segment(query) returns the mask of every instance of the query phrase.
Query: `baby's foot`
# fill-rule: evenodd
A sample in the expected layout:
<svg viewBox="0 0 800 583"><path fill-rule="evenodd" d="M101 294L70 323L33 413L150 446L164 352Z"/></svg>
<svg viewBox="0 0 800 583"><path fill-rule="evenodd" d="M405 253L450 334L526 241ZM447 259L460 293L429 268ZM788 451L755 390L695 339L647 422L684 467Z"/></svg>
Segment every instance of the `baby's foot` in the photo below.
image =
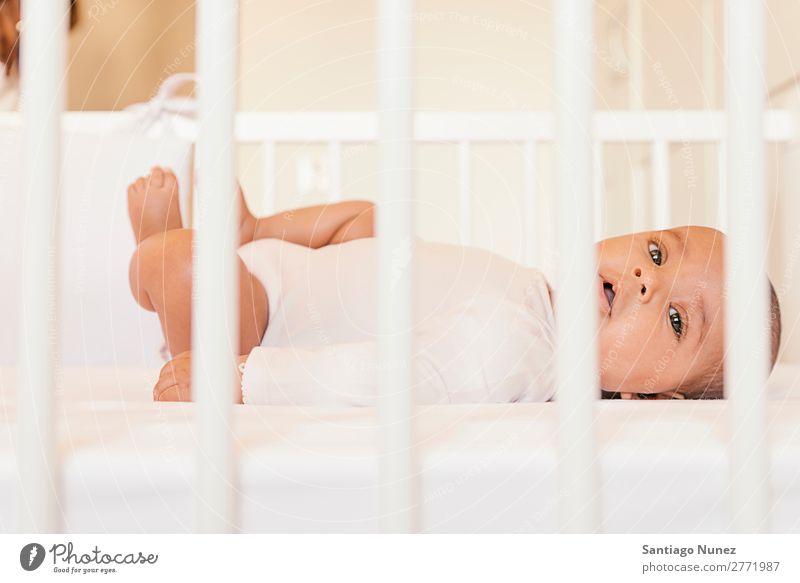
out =
<svg viewBox="0 0 800 583"><path fill-rule="evenodd" d="M182 228L182 223L179 206L179 195L177 179L170 170L166 170L155 166L149 176L139 178L128 187L128 202L129 216L137 244L152 235L169 230Z"/></svg>
<svg viewBox="0 0 800 583"><path fill-rule="evenodd" d="M240 239L239 244L242 245L253 240L254 232L256 226L256 218L250 211L245 199L241 184L237 183L237 194L240 213L239 235Z"/></svg>

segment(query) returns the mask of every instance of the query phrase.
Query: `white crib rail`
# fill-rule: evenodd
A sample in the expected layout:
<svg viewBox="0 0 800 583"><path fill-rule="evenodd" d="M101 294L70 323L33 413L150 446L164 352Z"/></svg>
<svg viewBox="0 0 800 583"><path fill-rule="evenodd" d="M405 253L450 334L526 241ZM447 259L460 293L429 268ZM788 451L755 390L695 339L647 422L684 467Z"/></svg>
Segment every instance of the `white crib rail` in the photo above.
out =
<svg viewBox="0 0 800 583"><path fill-rule="evenodd" d="M18 461L20 484L18 502L18 531L24 533L51 533L59 530L57 473L53 405L55 384L58 263L56 249L59 226L57 201L60 175L61 115L64 105L67 4L62 1L60 10L50 3L27 0L21 4L25 25L21 34L25 49L21 51L23 76L24 116L25 226L23 230L20 335L20 380L18 394Z"/></svg>
<svg viewBox="0 0 800 583"><path fill-rule="evenodd" d="M240 144L302 144L338 142L342 144L378 142L378 113L370 111L350 112L295 112L239 111L235 117L235 139ZM459 112L414 112L414 143L496 143L553 142L555 138L554 113L541 111L501 111ZM648 144L658 140L670 143L717 143L727 138L726 112L714 110L650 110L646 111L595 111L593 120L594 136L599 143L613 144L635 143ZM130 129L134 113L122 111L64 112L62 127L66 130L94 133L103 133L118 128ZM796 114L788 109L764 110L763 137L767 142L789 142L797 136ZM170 118L170 125L181 138L197 139L197 125L192 119L175 116ZM7 127L22 127L20 114L1 112L0 125Z"/></svg>
<svg viewBox="0 0 800 583"><path fill-rule="evenodd" d="M765 194L764 142L755 138L762 133L765 85L763 26L763 8L760 2L737 0L727 3L728 16L727 93L729 137L728 143L729 235L725 251L727 293L726 312L726 356L725 361L726 395L731 399L729 456L731 461L732 519L733 530L742 533L763 532L769 530L769 478L766 442L766 418L765 391L769 368L771 323L765 265L767 258L767 218Z"/></svg>
<svg viewBox="0 0 800 583"><path fill-rule="evenodd" d="M624 112L615 111L594 113L594 147L595 235L600 238L603 233L604 177L603 148L609 144L645 145L650 147L651 183L651 200L648 224L661 227L671 224L670 165L670 145L714 144L719 146L719 182L717 227L726 231L727 213L725 147L727 137L726 114L721 111L646 111ZM555 143L555 117L549 112L422 112L414 114L414 142L421 144L449 144L458 150L459 214L459 240L465 244L471 242L472 210L471 148L475 144L520 144L523 163L523 186L526 227L535 224L537 186L535 153L540 144ZM322 144L327 146L327 163L329 179L329 201L335 201L346 195L341 192L341 148L343 144L378 142L378 114L371 112L239 112L236 119L236 139L243 144L254 144L262 147L264 189L262 207L267 212L275 211L276 146L295 144ZM767 142L786 143L794 139L797 130L796 115L791 111L775 110L764 113L763 136ZM100 129L108 126L112 117L124 114L94 113L74 113L64 117L68 124L83 124ZM182 138L195 139L196 130L193 122L177 119L174 124ZM535 254L536 242L531 240L526 243L529 264L537 264ZM647 208L640 210L644 218Z"/></svg>
<svg viewBox="0 0 800 583"><path fill-rule="evenodd" d="M230 423L232 401L235 389L235 358L239 352L238 271L236 249L238 238L239 213L234 165L234 112L236 107L238 26L238 3L205 0L198 3L197 22L199 87L199 134L197 139L199 228L194 276L192 328L192 380L197 402L196 428L198 441L196 495L197 531L208 533L226 532L234 528L234 460Z"/></svg>
<svg viewBox="0 0 800 583"><path fill-rule="evenodd" d="M557 342L557 385L556 398L559 409L558 441L559 523L561 532L595 532L599 526L598 466L595 462L594 406L599 394L596 345L597 323L597 307L594 294L586 301L586 290L593 290L597 283L594 235L592 174L594 165L592 120L592 60L586 39L591 38L591 0L563 0L554 4L555 57L556 167L558 198L558 243L559 263L556 304Z"/></svg>
<svg viewBox="0 0 800 583"><path fill-rule="evenodd" d="M656 229L667 229L672 227L671 214L671 200L669 194L670 183L669 162L669 144L662 140L657 140L652 143L651 150L652 170L651 174L653 206L653 224Z"/></svg>
<svg viewBox="0 0 800 583"><path fill-rule="evenodd" d="M653 200L650 225L664 224L662 217L671 212L669 146L674 145L712 144L718 146L719 182L716 227L727 231L727 213L726 114L722 111L606 111L594 113L595 163L595 209L596 237L603 236L603 148L610 144L640 144L650 146ZM523 158L523 182L525 226L535 225L538 195L535 154L540 144L549 144L555 141L554 116L549 112L419 112L414 115L414 142L421 144L450 144L459 151L459 198L471 205L471 157L465 154L475 144L518 144ZM341 191L341 147L349 144L376 143L378 139L378 114L374 112L238 112L235 118L235 137L239 144L258 145L262 148L263 176L262 208L268 213L276 211L276 152L279 145L320 144L328 147L329 200L336 200L347 195ZM117 127L129 127L132 114L127 112L68 112L63 117L64 129L102 133ZM782 110L764 111L763 136L767 142L788 143L795 139L798 128L795 112ZM170 125L180 137L197 140L197 125L191 120L175 116ZM459 214L460 232L464 242L472 239L466 227L472 225L472 207L462 207ZM536 241L527 240L528 263L541 265L541 257L536 258ZM0 126L12 126L20 124L17 114L0 113Z"/></svg>
<svg viewBox="0 0 800 583"><path fill-rule="evenodd" d="M380 460L380 525L383 532L408 533L418 529L414 453L414 412L413 377L411 365L413 318L414 198L412 72L412 0L380 0L378 19L380 97L380 196L376 211L378 247L379 376Z"/></svg>

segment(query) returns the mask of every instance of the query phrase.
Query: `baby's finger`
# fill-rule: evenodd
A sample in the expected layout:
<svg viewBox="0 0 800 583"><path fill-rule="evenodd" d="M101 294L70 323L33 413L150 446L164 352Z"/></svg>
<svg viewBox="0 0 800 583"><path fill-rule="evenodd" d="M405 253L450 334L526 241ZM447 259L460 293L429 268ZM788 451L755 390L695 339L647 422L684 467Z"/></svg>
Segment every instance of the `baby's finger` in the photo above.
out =
<svg viewBox="0 0 800 583"><path fill-rule="evenodd" d="M178 385L173 385L161 391L155 399L155 400L159 402L163 402L174 401L175 399L170 398L170 394L174 391L172 390Z"/></svg>
<svg viewBox="0 0 800 583"><path fill-rule="evenodd" d="M173 382L177 375L177 366L174 360L164 365L160 371L159 380L164 379L169 379Z"/></svg>
<svg viewBox="0 0 800 583"><path fill-rule="evenodd" d="M175 371L174 364L171 362L165 365L161 370L156 384L155 389L162 388L162 389L179 382Z"/></svg>
<svg viewBox="0 0 800 583"><path fill-rule="evenodd" d="M177 380L174 377L174 375L164 373L166 372L162 370L154 388L154 395L159 391L173 384L177 384Z"/></svg>
<svg viewBox="0 0 800 583"><path fill-rule="evenodd" d="M158 400L164 402L186 402L191 400L190 393L186 388L176 384L169 387L160 394Z"/></svg>
<svg viewBox="0 0 800 583"><path fill-rule="evenodd" d="M166 380L159 380L155 386L153 390L153 399L156 401L161 400L160 398L161 394L171 387L177 384L176 382L165 379Z"/></svg>

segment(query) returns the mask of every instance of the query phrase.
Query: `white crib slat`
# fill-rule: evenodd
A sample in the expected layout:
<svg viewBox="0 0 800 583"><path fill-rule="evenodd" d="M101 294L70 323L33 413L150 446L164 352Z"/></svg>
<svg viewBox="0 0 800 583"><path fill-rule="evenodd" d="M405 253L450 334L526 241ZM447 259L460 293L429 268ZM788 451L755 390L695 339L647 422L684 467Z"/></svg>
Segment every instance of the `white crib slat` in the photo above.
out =
<svg viewBox="0 0 800 583"><path fill-rule="evenodd" d="M337 141L333 141L328 144L328 152L327 156L329 188L328 198L329 202L336 202L340 201L342 197L341 190L341 168L342 164L341 153L341 143Z"/></svg>
<svg viewBox="0 0 800 583"><path fill-rule="evenodd" d="M471 150L470 143L466 141L461 141L458 146L459 182L459 237L461 245L469 245L471 240L472 222L471 188Z"/></svg>
<svg viewBox="0 0 800 583"><path fill-rule="evenodd" d="M595 336L597 332L597 280L593 238L592 193L592 61L586 40L592 37L590 0L561 0L554 3L556 143L558 210L559 269L556 304L558 333L557 354L557 399L559 410L558 445L559 463L559 522L561 532L594 532L598 528L597 481L594 460L594 406L599 394Z"/></svg>
<svg viewBox="0 0 800 583"><path fill-rule="evenodd" d="M645 183L644 176L645 172L644 161L637 147L630 159L632 164L630 177L631 185L631 198L633 222L633 232L639 232L652 227L648 224L647 207L647 197L644 188Z"/></svg>
<svg viewBox="0 0 800 583"><path fill-rule="evenodd" d="M23 28L21 58L24 118L23 142L25 173L25 211L22 248L21 303L19 360L20 380L18 391L18 448L17 455L19 476L18 505L18 531L24 533L53 533L59 530L57 478L53 405L55 383L58 265L57 240L59 229L57 198L61 160L61 117L64 107L64 69L66 46L66 2L59 9L48 3L27 0L22 5Z"/></svg>
<svg viewBox="0 0 800 583"><path fill-rule="evenodd" d="M651 169L653 200L653 218L652 223L657 230L667 229L671 227L670 181L669 164L669 150L667 142L658 139L651 145Z"/></svg>
<svg viewBox="0 0 800 583"><path fill-rule="evenodd" d="M543 243L543 239L538 228L537 187L536 141L528 140L523 143L523 189L524 223L526 247L526 265L542 268L541 261L541 250Z"/></svg>
<svg viewBox="0 0 800 583"><path fill-rule="evenodd" d="M604 184L604 148L603 143L599 141L595 141L593 149L593 164L594 174L593 178L594 184L594 235L597 240L602 239L604 234L604 213L605 207Z"/></svg>
<svg viewBox="0 0 800 583"><path fill-rule="evenodd" d="M730 400L731 439L729 446L733 503L732 529L740 534L769 531L769 480L766 435L765 389L769 368L770 341L769 332L769 301L765 270L767 252L766 209L763 127L763 115L765 88L763 21L763 7L761 2L739 0L727 2L729 31L725 35L728 40L727 64L728 144L729 233L726 248L726 280L727 286L726 323L727 356L725 362L726 393Z"/></svg>
<svg viewBox="0 0 800 583"><path fill-rule="evenodd" d="M414 478L413 402L411 359L412 354L414 225L413 177L412 26L413 2L409 0L378 0L378 19L380 110L379 153L380 159L380 194L377 210L379 317L379 365L380 469L380 525L383 532L411 532L417 529L416 502L416 488Z"/></svg>
<svg viewBox="0 0 800 583"><path fill-rule="evenodd" d="M718 184L717 213L717 228L725 233L728 233L728 202L729 196L727 184L728 182L728 174L727 155L728 143L721 140L718 144Z"/></svg>
<svg viewBox="0 0 800 583"><path fill-rule="evenodd" d="M238 3L201 0L197 8L199 134L197 143L199 224L194 289L192 382L197 408L196 428L198 441L196 499L197 532L216 533L231 531L234 521L233 453L230 426L232 400L235 389L235 357L238 353L238 268L236 255L238 210L235 188L234 161L235 157L234 124L236 93Z"/></svg>
<svg viewBox="0 0 800 583"><path fill-rule="evenodd" d="M263 186L262 207L264 215L270 215L275 213L276 203L276 154L275 143L271 141L264 141L261 146L262 148L262 166Z"/></svg>

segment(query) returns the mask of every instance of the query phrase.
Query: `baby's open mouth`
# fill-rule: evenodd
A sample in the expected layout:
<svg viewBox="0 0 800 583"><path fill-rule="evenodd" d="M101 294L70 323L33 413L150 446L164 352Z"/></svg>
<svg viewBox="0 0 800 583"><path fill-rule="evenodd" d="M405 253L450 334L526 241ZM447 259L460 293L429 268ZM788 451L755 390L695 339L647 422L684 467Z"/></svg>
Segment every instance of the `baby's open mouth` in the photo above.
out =
<svg viewBox="0 0 800 583"><path fill-rule="evenodd" d="M604 281L603 284L603 291L608 302L609 308L611 307L616 294L613 289L613 285L611 283Z"/></svg>
<svg viewBox="0 0 800 583"><path fill-rule="evenodd" d="M598 284L597 289L599 306L602 311L608 315L611 314L612 307L616 294L613 283L606 280L604 276L598 274Z"/></svg>

